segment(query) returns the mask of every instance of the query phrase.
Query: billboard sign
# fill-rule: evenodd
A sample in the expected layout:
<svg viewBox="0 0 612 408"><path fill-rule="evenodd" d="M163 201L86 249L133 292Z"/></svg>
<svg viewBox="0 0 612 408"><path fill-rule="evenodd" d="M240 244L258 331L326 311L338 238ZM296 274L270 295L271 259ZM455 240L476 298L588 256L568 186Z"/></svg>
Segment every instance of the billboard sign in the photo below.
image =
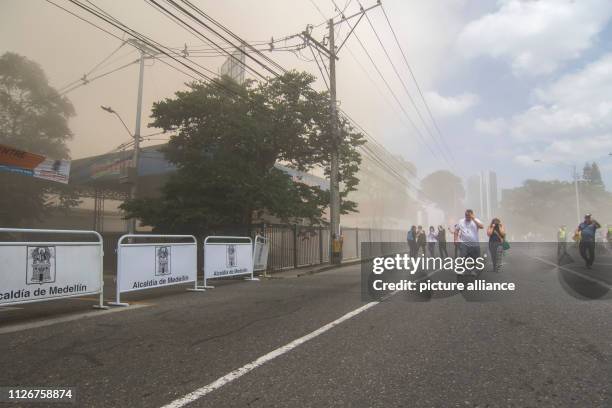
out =
<svg viewBox="0 0 612 408"><path fill-rule="evenodd" d="M70 160L58 160L47 158L41 155L29 152L4 145L0 145L0 171L8 172L68 184L70 169Z"/></svg>
<svg viewBox="0 0 612 408"><path fill-rule="evenodd" d="M239 84L243 84L245 80L245 57L244 48L242 45L239 50L233 51L220 68L220 76L227 76L231 78Z"/></svg>

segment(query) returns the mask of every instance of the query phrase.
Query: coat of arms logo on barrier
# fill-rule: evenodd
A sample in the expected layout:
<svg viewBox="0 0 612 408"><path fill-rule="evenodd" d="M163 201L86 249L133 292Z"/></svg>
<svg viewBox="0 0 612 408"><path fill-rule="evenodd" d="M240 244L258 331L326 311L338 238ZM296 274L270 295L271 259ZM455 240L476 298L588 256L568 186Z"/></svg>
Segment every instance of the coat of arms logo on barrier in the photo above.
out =
<svg viewBox="0 0 612 408"><path fill-rule="evenodd" d="M155 249L155 258L156 264L155 271L155 275L158 276L168 275L171 274L171 246L157 246Z"/></svg>
<svg viewBox="0 0 612 408"><path fill-rule="evenodd" d="M56 251L54 246L34 246L36 247L27 246L27 259L26 282L28 284L38 284L51 283L55 282L55 272Z"/></svg>

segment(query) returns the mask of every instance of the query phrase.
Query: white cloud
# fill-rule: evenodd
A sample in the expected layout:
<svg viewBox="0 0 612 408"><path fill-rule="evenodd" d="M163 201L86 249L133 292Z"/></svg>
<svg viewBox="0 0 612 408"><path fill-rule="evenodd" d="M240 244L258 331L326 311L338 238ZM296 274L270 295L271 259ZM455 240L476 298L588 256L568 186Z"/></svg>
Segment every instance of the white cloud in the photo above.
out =
<svg viewBox="0 0 612 408"><path fill-rule="evenodd" d="M581 138L594 134L598 134L612 131L612 63L612 54L607 54L586 66L580 71L563 76L548 86L534 90L536 104L529 109L513 117L512 124L512 134L516 137L523 140L544 139L553 139L570 135Z"/></svg>
<svg viewBox="0 0 612 408"><path fill-rule="evenodd" d="M510 121L511 135L516 139L526 142L526 148L531 149L528 154L518 154L513 160L524 167L532 164L534 159L540 159L544 163L564 162L568 163L589 161L609 158L608 153L612 152L612 68L612 53L604 55L575 72L564 75L547 86L536 89L533 93L535 103L531 108L512 117Z"/></svg>
<svg viewBox="0 0 612 408"><path fill-rule="evenodd" d="M571 165L575 163L580 166L582 162L608 158L608 154L612 151L612 134L603 134L582 139L576 138L569 138L556 140L542 149L538 150L533 150L529 153L516 155L514 158L514 162L524 167L542 166L546 167L562 165Z"/></svg>
<svg viewBox="0 0 612 408"><path fill-rule="evenodd" d="M508 128L508 123L504 118L498 117L499 118L485 119L476 119L474 126L475 130L481 133L495 136L500 135L505 132Z"/></svg>
<svg viewBox="0 0 612 408"><path fill-rule="evenodd" d="M425 93L425 97L434 115L442 117L452 116L462 114L477 104L479 100L477 95L470 93L465 93L455 96L443 96L434 91L429 91Z"/></svg>
<svg viewBox="0 0 612 408"><path fill-rule="evenodd" d="M612 15L612 2L608 0L583 0L577 1L557 0L524 1L516 0L502 0L499 9L467 24L459 35L457 45L461 54L468 58L472 58L485 55L495 58L502 58L509 61L516 75L535 75L551 73L566 61L579 58L584 51L591 48L599 33L604 27Z"/></svg>

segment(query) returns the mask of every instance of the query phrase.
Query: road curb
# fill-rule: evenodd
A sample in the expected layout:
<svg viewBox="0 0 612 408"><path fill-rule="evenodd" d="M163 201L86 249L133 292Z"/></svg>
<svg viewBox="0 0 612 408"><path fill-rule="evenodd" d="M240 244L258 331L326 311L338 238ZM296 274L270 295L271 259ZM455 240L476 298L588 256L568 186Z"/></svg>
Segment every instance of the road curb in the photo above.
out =
<svg viewBox="0 0 612 408"><path fill-rule="evenodd" d="M318 268L303 272L304 273L298 273L297 275L298 279L299 277L312 275L327 271L333 269L342 267L347 266L356 265L361 263L365 261L366 260L359 259L357 260L356 260L344 262L339 265L328 265Z"/></svg>

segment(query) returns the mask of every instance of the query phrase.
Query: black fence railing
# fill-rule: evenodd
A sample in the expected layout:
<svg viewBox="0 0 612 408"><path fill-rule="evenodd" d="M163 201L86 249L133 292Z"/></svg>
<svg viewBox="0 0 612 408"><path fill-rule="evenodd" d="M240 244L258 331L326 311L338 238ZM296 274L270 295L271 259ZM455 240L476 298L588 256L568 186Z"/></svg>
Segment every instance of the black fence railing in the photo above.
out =
<svg viewBox="0 0 612 408"><path fill-rule="evenodd" d="M329 263L329 229L325 227L282 224L254 224L252 225L227 225L210 228L203 236L218 235L247 236L254 237L257 233L269 239L270 247L268 266L268 271L277 271ZM355 260L361 258L361 242L401 242L405 241L406 232L399 230L365 229L360 228L342 227L343 247L343 260ZM104 269L108 272L115 271L117 262L116 253L117 242L122 233L103 233L104 241ZM198 263L200 270L202 263L202 251L198 251ZM198 237L200 248L203 237Z"/></svg>

